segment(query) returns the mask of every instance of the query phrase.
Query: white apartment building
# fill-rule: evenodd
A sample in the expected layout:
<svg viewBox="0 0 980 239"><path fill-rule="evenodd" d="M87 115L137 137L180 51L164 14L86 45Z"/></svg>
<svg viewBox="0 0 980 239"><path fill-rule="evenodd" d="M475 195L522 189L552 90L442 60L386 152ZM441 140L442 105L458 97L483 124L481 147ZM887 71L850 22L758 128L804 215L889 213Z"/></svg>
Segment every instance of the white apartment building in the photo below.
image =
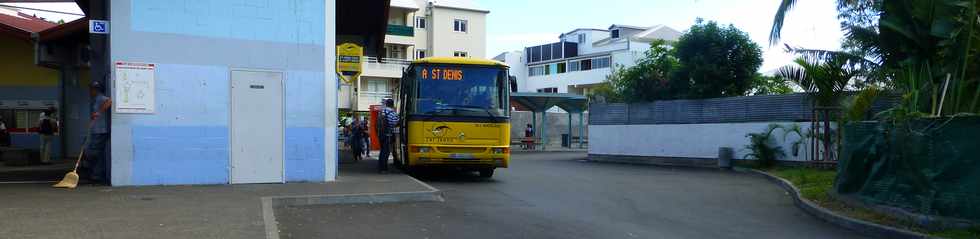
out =
<svg viewBox="0 0 980 239"><path fill-rule="evenodd" d="M562 34L556 43L527 47L523 51L505 52L493 58L511 65L511 75L517 78L518 92L565 93L587 95L592 88L603 82L616 66L632 67L637 60L641 58L655 40L677 41L682 34L680 31L661 25L649 27L640 27L624 25L612 25L607 30L581 28Z"/></svg>
<svg viewBox="0 0 980 239"><path fill-rule="evenodd" d="M391 0L387 32L382 57L369 57L365 59L363 73L358 84L358 100L356 106L357 111L367 111L371 105L378 105L382 99L392 97L396 92L403 70L415 59L438 56L454 56L480 58L486 58L486 15L490 12L479 7L471 0Z"/></svg>

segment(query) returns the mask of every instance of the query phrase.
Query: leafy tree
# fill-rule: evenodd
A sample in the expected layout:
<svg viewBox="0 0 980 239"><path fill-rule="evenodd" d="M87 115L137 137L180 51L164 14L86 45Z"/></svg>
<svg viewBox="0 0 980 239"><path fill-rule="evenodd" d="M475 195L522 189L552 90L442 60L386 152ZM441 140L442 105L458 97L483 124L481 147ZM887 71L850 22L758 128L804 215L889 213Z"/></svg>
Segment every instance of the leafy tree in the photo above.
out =
<svg viewBox="0 0 980 239"><path fill-rule="evenodd" d="M665 41L659 40L652 43L650 49L646 52L644 57L637 62L634 66L626 68L622 67L618 67L607 79L610 92L616 92L622 101L629 102L648 102L656 100L672 99L676 98L676 92L674 92L674 83L671 79L672 72L678 67L678 62L676 58L671 55L670 45Z"/></svg>
<svg viewBox="0 0 980 239"><path fill-rule="evenodd" d="M611 83L607 79L607 81L600 84L592 89L588 96L589 100L593 102L600 103L618 103L625 102L621 94L614 89Z"/></svg>
<svg viewBox="0 0 980 239"><path fill-rule="evenodd" d="M750 95L771 95L790 94L794 92L794 90L791 86L787 80L781 77L771 76L767 76L757 73L752 82L753 87L750 91Z"/></svg>
<svg viewBox="0 0 980 239"><path fill-rule="evenodd" d="M680 64L675 76L677 85L671 87L684 93L682 98L698 99L745 95L748 90L752 88L753 79L762 63L762 52L760 46L751 40L748 34L731 25L723 27L712 21L705 23L702 19L698 19L697 23L684 35L680 38L675 48L675 54Z"/></svg>

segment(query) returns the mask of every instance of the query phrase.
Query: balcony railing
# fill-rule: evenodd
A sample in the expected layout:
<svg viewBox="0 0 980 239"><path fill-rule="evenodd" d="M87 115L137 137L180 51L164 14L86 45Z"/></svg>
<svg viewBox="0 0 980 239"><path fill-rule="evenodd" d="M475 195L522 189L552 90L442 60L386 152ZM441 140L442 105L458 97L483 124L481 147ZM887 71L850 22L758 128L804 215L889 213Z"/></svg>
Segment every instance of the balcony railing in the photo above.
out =
<svg viewBox="0 0 980 239"><path fill-rule="evenodd" d="M414 35L414 28L410 26L396 25L391 25L389 24L387 28L387 35L404 36L409 37L413 37Z"/></svg>
<svg viewBox="0 0 980 239"><path fill-rule="evenodd" d="M402 71L410 65L411 61L406 59L389 58L363 57L363 64L366 75L377 77L387 77L396 78L401 77Z"/></svg>
<svg viewBox="0 0 980 239"><path fill-rule="evenodd" d="M363 57L363 62L366 64L389 64L407 66L411 64L412 60L396 58L389 58L367 57Z"/></svg>

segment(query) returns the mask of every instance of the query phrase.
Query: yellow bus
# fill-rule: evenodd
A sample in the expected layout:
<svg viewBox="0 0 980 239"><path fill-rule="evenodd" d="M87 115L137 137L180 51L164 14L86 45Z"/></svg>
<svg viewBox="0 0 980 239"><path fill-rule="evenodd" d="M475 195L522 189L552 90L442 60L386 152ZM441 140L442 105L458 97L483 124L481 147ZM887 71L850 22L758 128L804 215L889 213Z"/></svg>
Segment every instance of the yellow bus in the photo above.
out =
<svg viewBox="0 0 980 239"><path fill-rule="evenodd" d="M399 113L402 119L398 141L401 153L394 161L395 166L410 171L423 167L430 168L443 168L476 171L483 177L492 177L496 168L508 168L510 157L510 85L507 65L496 61L466 58L444 57L435 57L416 60L404 72L399 91Z"/></svg>

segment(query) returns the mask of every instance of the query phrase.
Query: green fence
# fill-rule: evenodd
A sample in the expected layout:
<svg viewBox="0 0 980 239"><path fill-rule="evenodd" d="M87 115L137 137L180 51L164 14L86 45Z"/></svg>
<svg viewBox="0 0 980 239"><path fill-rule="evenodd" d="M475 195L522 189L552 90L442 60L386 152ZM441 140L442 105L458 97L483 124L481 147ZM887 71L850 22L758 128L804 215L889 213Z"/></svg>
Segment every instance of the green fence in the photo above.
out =
<svg viewBox="0 0 980 239"><path fill-rule="evenodd" d="M856 123L845 126L842 153L835 189L838 194L857 198L868 203L898 207L918 213L980 221L980 117L949 118L917 120L902 124Z"/></svg>

